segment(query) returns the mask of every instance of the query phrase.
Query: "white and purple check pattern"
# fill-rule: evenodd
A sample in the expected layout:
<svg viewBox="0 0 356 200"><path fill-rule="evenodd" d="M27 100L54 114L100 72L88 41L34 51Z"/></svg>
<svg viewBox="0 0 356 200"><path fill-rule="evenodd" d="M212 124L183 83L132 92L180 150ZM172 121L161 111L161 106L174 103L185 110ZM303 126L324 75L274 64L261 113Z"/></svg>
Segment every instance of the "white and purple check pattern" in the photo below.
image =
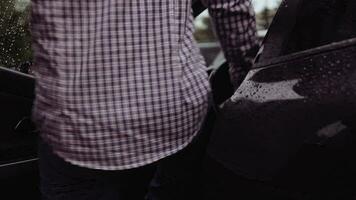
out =
<svg viewBox="0 0 356 200"><path fill-rule="evenodd" d="M207 111L210 88L208 82L205 64L193 36L193 19L190 0L32 0L32 24L33 46L35 54L34 69L37 82L33 116L41 132L42 136L52 147L55 153L70 163L88 168L108 170L119 170L139 167L156 161L177 152L189 144L199 129ZM223 34L229 34L228 22L238 23L231 27L231 33L239 35L242 30L248 29L248 24L236 21L241 17L223 16L214 18L224 23ZM215 7L229 1L229 8L239 9L240 5L251 5L247 1L233 0L213 3ZM229 50L244 50L239 42L232 42ZM220 12L214 8L215 12ZM222 21L225 17L227 21Z"/></svg>

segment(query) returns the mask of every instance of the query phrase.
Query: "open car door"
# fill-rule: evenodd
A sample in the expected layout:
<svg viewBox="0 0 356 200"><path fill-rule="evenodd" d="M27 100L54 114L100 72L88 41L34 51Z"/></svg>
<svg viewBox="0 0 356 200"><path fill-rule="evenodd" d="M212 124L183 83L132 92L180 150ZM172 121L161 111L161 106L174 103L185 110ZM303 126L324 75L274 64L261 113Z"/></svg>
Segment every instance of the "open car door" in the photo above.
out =
<svg viewBox="0 0 356 200"><path fill-rule="evenodd" d="M266 182L293 192L310 195L311 199L351 199L355 197L356 185L353 181L356 177L355 145L356 103L356 2L351 0L334 1L330 0L284 0L268 32L256 61L255 65L237 91L223 104L219 112L209 147L209 154L228 168L238 174L248 178Z"/></svg>
<svg viewBox="0 0 356 200"><path fill-rule="evenodd" d="M15 71L0 67L0 179L1 187L4 192L10 192L12 196L16 196L16 193L12 193L18 188L23 188L32 192L36 192L37 180L37 156L36 147L37 135L36 130L31 121L31 111L34 94L34 78L28 75ZM19 192L23 195L24 193Z"/></svg>

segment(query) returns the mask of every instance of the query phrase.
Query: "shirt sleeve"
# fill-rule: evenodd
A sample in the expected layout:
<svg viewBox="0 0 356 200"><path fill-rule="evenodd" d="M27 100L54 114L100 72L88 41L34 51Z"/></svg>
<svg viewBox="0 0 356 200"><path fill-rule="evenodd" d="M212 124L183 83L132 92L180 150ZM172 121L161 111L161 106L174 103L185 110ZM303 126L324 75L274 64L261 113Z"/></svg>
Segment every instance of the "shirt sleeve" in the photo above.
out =
<svg viewBox="0 0 356 200"><path fill-rule="evenodd" d="M216 32L220 42L226 58L230 65L230 74L232 82L234 86L238 85L245 77L245 76L251 67L256 52L258 48L258 43L255 16L251 0L201 0L204 5L209 9L209 13L215 26Z"/></svg>

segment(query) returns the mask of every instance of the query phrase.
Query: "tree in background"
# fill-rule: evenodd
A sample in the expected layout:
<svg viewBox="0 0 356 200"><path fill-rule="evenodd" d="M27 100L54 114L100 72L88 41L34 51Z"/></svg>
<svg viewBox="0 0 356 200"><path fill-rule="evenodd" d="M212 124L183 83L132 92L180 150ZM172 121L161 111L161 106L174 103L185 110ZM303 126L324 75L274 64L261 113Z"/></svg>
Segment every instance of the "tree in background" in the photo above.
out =
<svg viewBox="0 0 356 200"><path fill-rule="evenodd" d="M255 0L255 4L257 4L257 2L258 1L259 4L264 4L263 9L259 12L256 13L257 28L260 30L267 30L269 27L275 15L278 8L278 4L279 6L281 2L281 0L276 0L270 1L272 0L266 0L262 3L261 3L262 1L261 0ZM273 2L274 2L274 4L270 3ZM272 5L274 6L271 6Z"/></svg>
<svg viewBox="0 0 356 200"><path fill-rule="evenodd" d="M24 65L29 65L29 63L32 59L31 43L31 39L29 27L29 6L25 3L28 1L23 1L19 2L15 0L0 0L0 66L12 68L16 68L20 69Z"/></svg>
<svg viewBox="0 0 356 200"><path fill-rule="evenodd" d="M217 42L217 39L215 34L212 22L209 16L210 15L204 15L204 14L198 18L199 23L200 21L200 26L196 26L196 29L194 35L195 39L200 43L209 42Z"/></svg>

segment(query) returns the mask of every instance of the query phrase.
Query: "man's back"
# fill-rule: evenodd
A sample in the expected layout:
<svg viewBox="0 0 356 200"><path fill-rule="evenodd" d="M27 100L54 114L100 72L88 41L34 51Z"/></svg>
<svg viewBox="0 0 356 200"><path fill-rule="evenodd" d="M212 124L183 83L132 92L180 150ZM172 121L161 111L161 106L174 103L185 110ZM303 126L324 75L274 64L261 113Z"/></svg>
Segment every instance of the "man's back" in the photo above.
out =
<svg viewBox="0 0 356 200"><path fill-rule="evenodd" d="M208 134L204 134L206 127L202 125L208 109L208 98L210 90L205 64L193 37L193 19L190 0L32 0L32 22L33 46L35 54L36 96L33 115L42 136L39 145L39 164L41 179L41 193L47 199L145 199L176 199L193 200L201 198L199 186L202 163ZM243 72L252 64L247 52L256 44L256 31L254 15L250 0L201 0L208 8L216 26L217 32L226 57L231 66L232 78L237 80L243 78Z"/></svg>
<svg viewBox="0 0 356 200"><path fill-rule="evenodd" d="M53 148L54 152L72 164L97 169L114 170L138 167L155 161L172 154L185 147L192 139L198 130L207 111L209 87L204 63L193 37L193 20L190 1L130 0L73 1L69 0L33 0L33 14L32 31L34 39L35 61L35 70L37 81L34 117L44 138Z"/></svg>

